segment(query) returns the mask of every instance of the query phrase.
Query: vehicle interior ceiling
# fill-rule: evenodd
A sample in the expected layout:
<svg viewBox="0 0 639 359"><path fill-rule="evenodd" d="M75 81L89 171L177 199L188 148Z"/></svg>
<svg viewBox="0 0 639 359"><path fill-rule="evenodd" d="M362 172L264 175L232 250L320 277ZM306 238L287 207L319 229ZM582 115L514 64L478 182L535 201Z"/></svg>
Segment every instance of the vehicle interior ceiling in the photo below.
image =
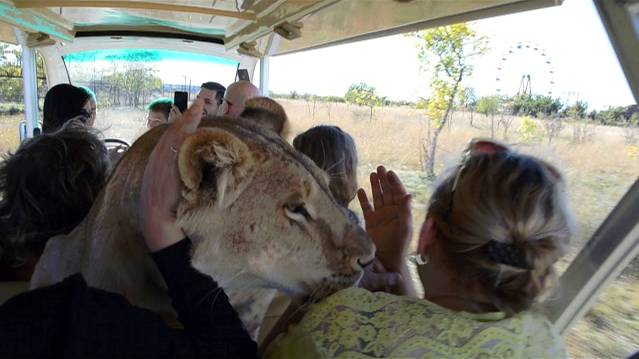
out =
<svg viewBox="0 0 639 359"><path fill-rule="evenodd" d="M553 6L561 6L562 0L386 0L288 0L170 0L164 1L84 0L0 0L0 41L36 48L44 58L49 85L70 81L62 58L67 54L90 50L122 48L147 48L175 50L209 55L234 60L253 77L259 61L264 62L268 57L461 22ZM591 307L598 292L639 252L639 186L636 182L561 278L566 287L560 299L549 304L550 311L560 330L564 331ZM635 97L639 98L639 43L637 38L639 3L619 1L595 0L595 4Z"/></svg>
<svg viewBox="0 0 639 359"><path fill-rule="evenodd" d="M192 50L216 49L217 56L249 58L244 65L252 75L257 58L277 55L441 25L534 9L557 4L556 0L508 0L460 1L420 0L416 1L396 0L380 2L374 0L352 1L326 0L220 0L212 2L208 0L178 1L88 1L76 0L54 1L0 0L0 42L19 43L12 27L18 27L31 35L24 41L42 51L48 66L55 56L69 53L63 48L81 42L88 47L103 48L117 44L81 40L88 38L119 40L117 45L125 46L142 38L174 38L173 47L182 41L204 44ZM51 76L57 71L48 71Z"/></svg>

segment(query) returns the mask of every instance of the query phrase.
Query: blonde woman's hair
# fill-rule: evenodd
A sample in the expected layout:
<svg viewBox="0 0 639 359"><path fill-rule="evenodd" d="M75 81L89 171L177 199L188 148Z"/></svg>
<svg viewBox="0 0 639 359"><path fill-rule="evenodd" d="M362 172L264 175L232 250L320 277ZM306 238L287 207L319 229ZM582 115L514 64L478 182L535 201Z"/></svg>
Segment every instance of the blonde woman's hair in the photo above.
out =
<svg viewBox="0 0 639 359"><path fill-rule="evenodd" d="M542 293L552 285L555 279L553 264L565 253L570 238L574 231L574 223L565 198L563 180L558 170L539 159L507 151L490 154L478 154L468 157L463 164L440 183L431 198L427 216L433 219L436 235L440 238L449 262L457 273L465 288L476 288L477 284L496 307L510 315L528 309Z"/></svg>
<svg viewBox="0 0 639 359"><path fill-rule="evenodd" d="M289 121L286 113L283 107L273 99L266 97L256 97L246 100L245 104L245 108L240 117L244 118L254 123L259 126L269 129L277 133L283 138L287 138L290 131Z"/></svg>
<svg viewBox="0 0 639 359"><path fill-rule="evenodd" d="M355 142L351 136L336 126L321 125L312 128L296 136L293 141L293 147L310 158L323 170L327 173L330 179L329 187L333 195L339 204L345 207L354 199L358 188L357 181L357 152Z"/></svg>

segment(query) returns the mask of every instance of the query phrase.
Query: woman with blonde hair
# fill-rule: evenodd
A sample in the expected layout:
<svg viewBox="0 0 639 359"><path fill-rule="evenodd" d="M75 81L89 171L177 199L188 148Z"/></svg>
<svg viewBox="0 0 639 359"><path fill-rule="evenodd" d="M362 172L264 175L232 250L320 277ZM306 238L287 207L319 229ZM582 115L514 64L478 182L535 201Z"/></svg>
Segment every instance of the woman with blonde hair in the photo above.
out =
<svg viewBox="0 0 639 359"><path fill-rule="evenodd" d="M357 162L358 162L356 145L352 137L340 128L336 126L321 125L312 128L296 136L293 141L293 147L297 150L313 160L316 165L327 173L329 177L329 187L333 195L339 204L347 208L350 202L355 198L358 186L357 181Z"/></svg>
<svg viewBox="0 0 639 359"><path fill-rule="evenodd" d="M429 203L427 215L420 232L417 253L413 256L424 290L423 299L384 293L374 293L355 288L344 290L311 307L301 321L271 345L266 354L270 357L294 357L304 353L318 357L387 357L430 358L437 357L460 358L491 357L541 358L566 356L563 341L546 318L534 306L554 282L553 264L564 254L574 228L571 214L566 205L563 178L554 167L536 158L511 152L507 147L491 141L475 140L469 146L460 165L450 172L436 187ZM377 246L377 256L388 270L405 274L404 286L395 291L399 294L413 294L405 260L411 236L410 198L397 176L381 167L371 177L373 206L362 189L358 194L369 233Z"/></svg>

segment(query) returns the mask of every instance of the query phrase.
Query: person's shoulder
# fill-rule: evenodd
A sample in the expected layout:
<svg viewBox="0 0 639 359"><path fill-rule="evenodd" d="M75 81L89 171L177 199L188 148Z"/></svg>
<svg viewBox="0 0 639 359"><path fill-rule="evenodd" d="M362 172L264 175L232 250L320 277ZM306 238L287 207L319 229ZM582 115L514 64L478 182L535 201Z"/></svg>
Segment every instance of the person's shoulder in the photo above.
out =
<svg viewBox="0 0 639 359"><path fill-rule="evenodd" d="M537 308L527 310L523 311L513 316L512 318L521 320L525 325L529 326L533 326L539 328L544 328L554 332L554 327L548 318L541 309Z"/></svg>
<svg viewBox="0 0 639 359"><path fill-rule="evenodd" d="M372 292L367 290L363 288L354 287L350 287L336 292L322 301L324 303L356 302L362 301L367 302L376 301L387 297L388 296L395 296L390 294L382 292Z"/></svg>
<svg viewBox="0 0 639 359"><path fill-rule="evenodd" d="M82 293L88 289L86 283L80 274L69 276L63 281L53 285L23 292L12 297L5 302L0 307L0 321L17 319L21 319L25 320L31 318L38 321L45 313L58 313L64 311L68 306L69 301L78 293Z"/></svg>
<svg viewBox="0 0 639 359"><path fill-rule="evenodd" d="M332 310L336 307L349 308L353 310L365 312L369 311L372 312L388 306L404 306L413 304L420 306L428 305L426 302L418 298L414 298L406 296L401 296L384 292L372 292L362 288L354 287L350 287L345 289L340 290L317 303L311 307L316 311L321 311Z"/></svg>
<svg viewBox="0 0 639 359"><path fill-rule="evenodd" d="M519 319L522 333L526 336L527 347L531 356L536 354L549 358L563 358L567 357L564 340L561 335L543 312L538 309L531 309L518 314L512 319Z"/></svg>

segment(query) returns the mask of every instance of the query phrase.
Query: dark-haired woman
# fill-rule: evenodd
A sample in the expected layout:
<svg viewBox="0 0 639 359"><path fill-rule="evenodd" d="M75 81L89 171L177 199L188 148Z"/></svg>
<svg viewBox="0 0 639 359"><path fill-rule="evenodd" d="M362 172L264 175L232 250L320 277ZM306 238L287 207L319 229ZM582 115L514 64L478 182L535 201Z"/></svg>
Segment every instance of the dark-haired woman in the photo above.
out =
<svg viewBox="0 0 639 359"><path fill-rule="evenodd" d="M82 122L86 127L90 128L94 126L95 116L94 100L91 93L83 88L68 84L58 84L49 89L44 99L43 114L43 133L49 133L57 131L67 122L72 119L76 119Z"/></svg>
<svg viewBox="0 0 639 359"><path fill-rule="evenodd" d="M43 250L47 240L52 236L68 233L79 224L89 211L97 195L105 183L110 165L104 144L96 135L89 131L80 123L74 120L65 124L59 131L40 135L24 142L14 154L6 156L0 166L0 281L29 281L35 265Z"/></svg>

